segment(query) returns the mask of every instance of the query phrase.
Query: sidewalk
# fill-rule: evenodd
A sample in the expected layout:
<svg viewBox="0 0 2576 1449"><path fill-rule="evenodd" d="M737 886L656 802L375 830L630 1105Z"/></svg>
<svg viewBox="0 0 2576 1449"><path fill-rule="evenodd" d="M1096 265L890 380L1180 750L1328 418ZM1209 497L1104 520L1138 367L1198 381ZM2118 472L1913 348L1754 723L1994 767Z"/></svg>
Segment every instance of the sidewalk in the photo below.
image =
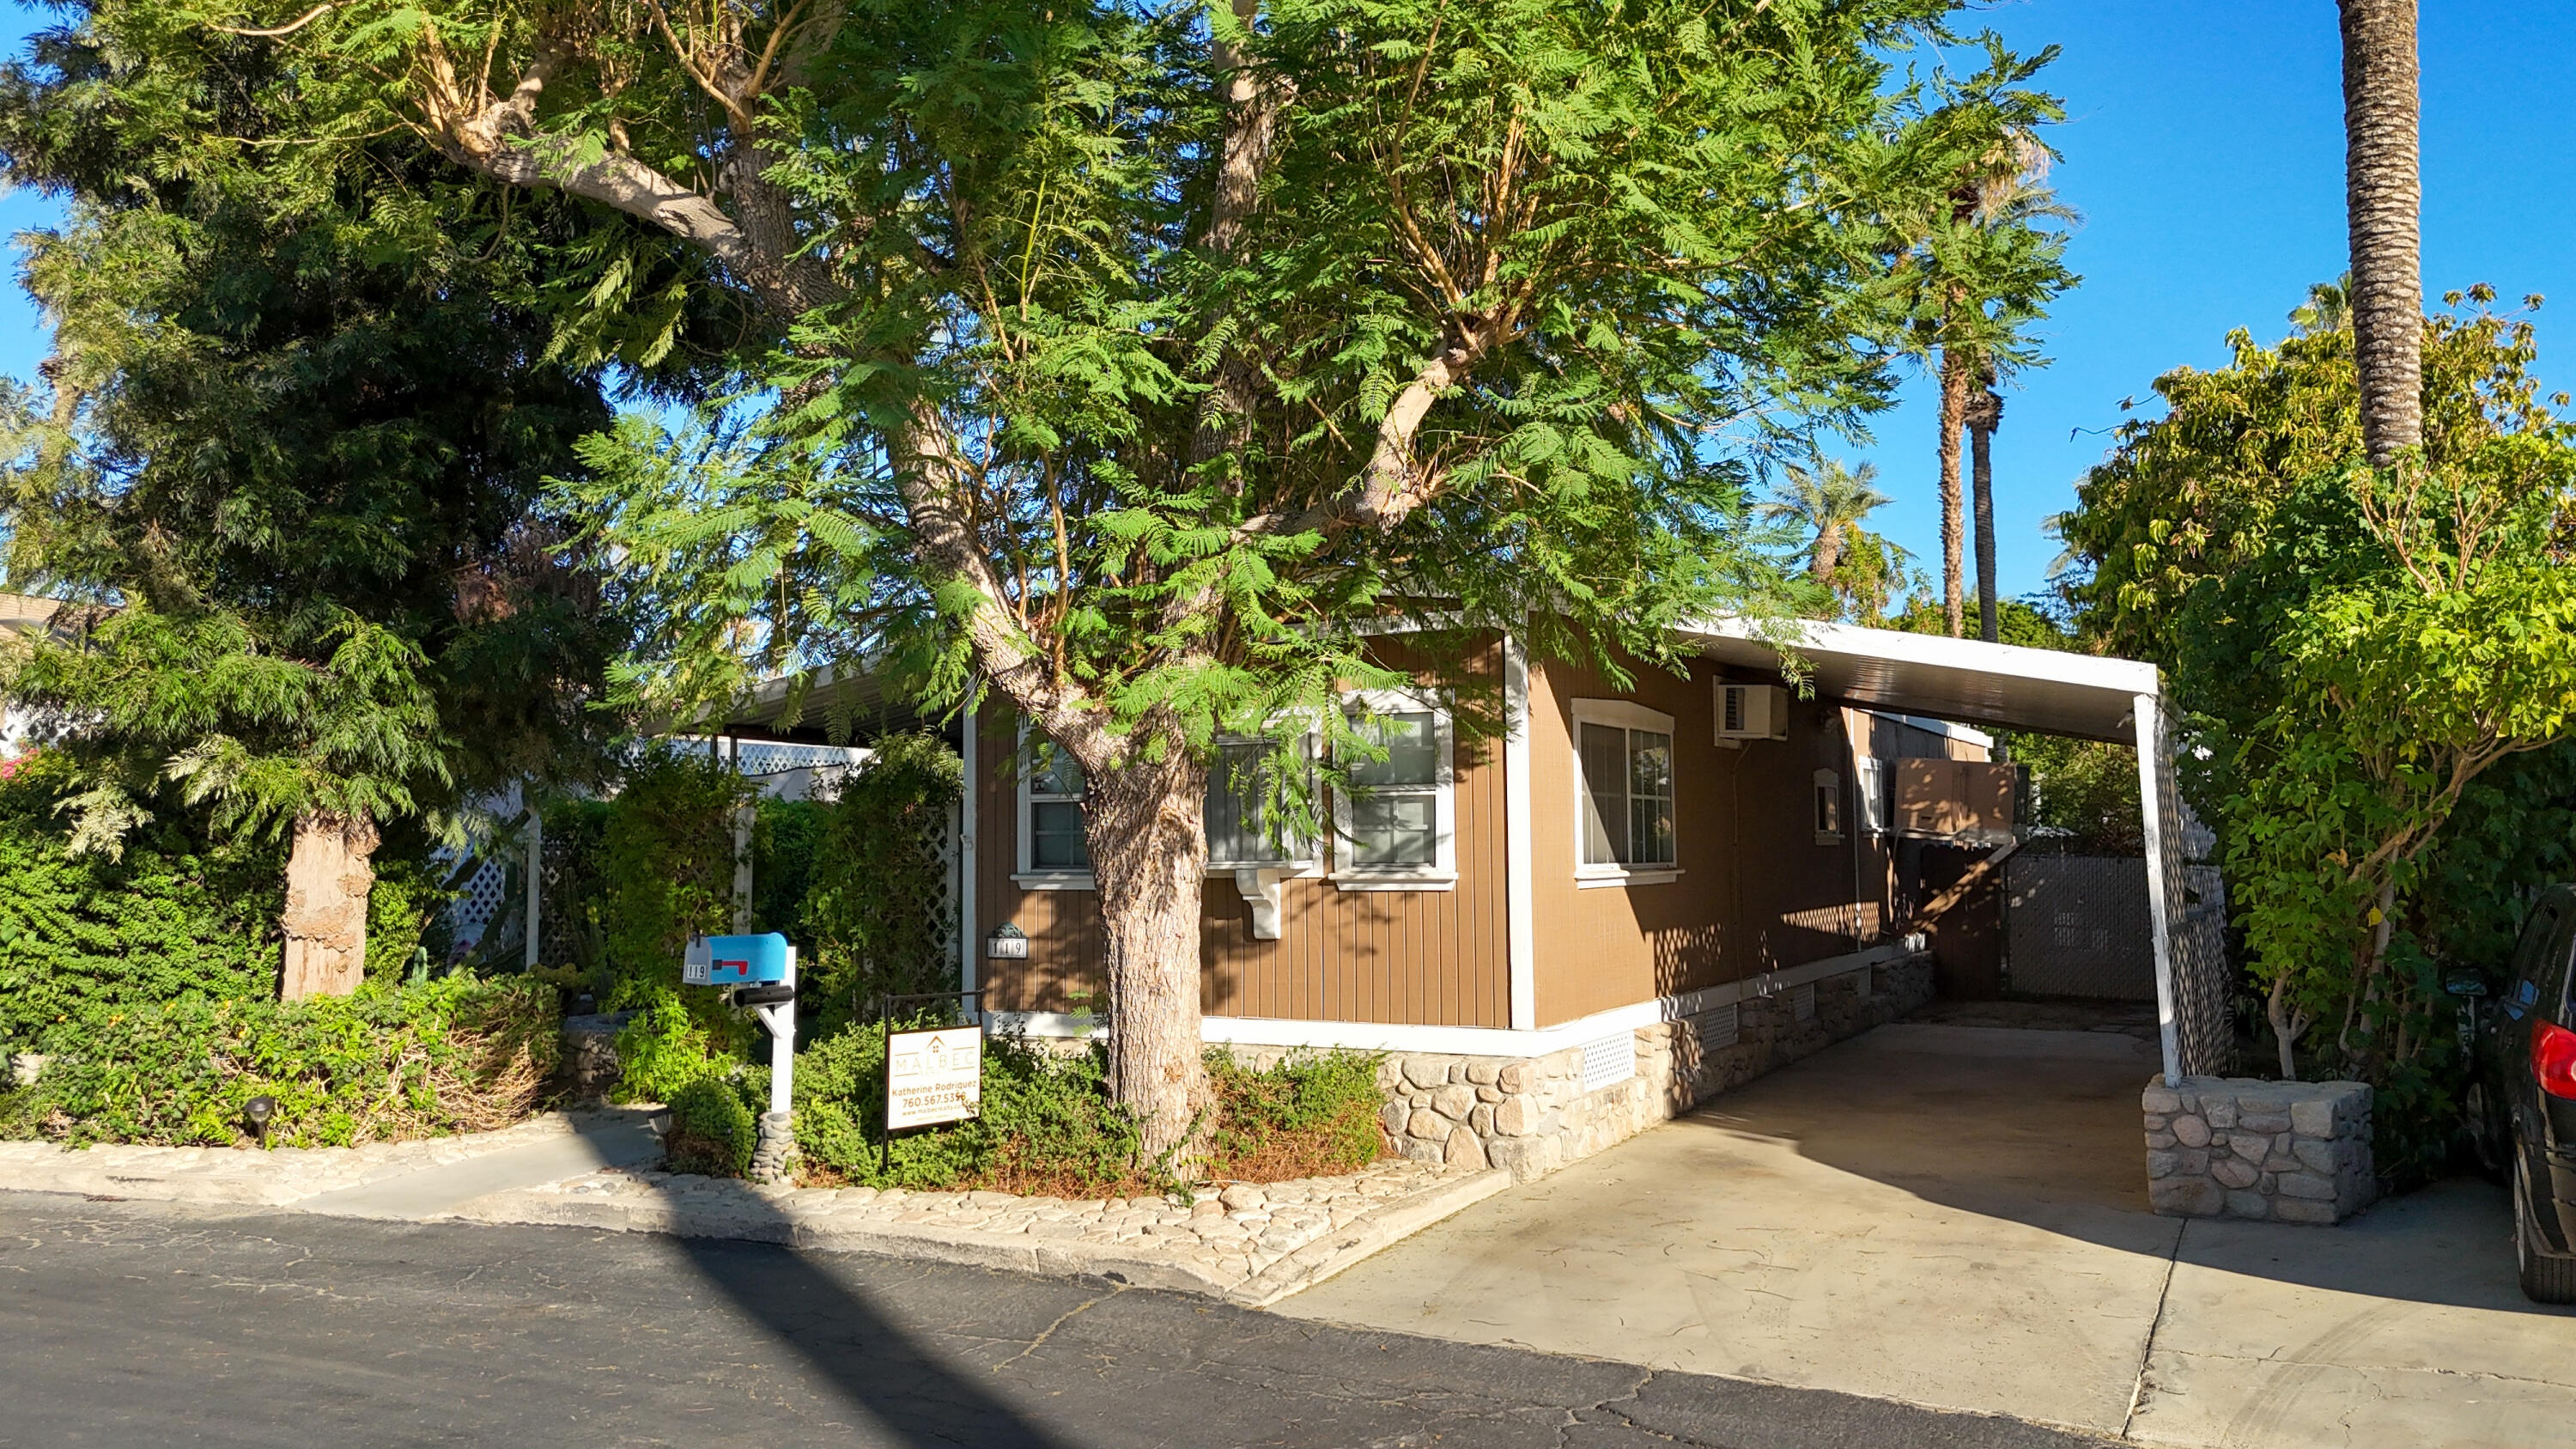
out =
<svg viewBox="0 0 2576 1449"><path fill-rule="evenodd" d="M663 1173L651 1109L627 1108L548 1115L496 1133L349 1149L247 1150L102 1146L72 1153L44 1143L0 1142L0 1190L270 1208L354 1218L575 1226L768 1242L1119 1282L1207 1294L1248 1306L1265 1306L1315 1283L1509 1185L1504 1171L1457 1172L1392 1158L1347 1176L1230 1187L1186 1203L1174 1198L1084 1200L999 1194L792 1188Z"/></svg>

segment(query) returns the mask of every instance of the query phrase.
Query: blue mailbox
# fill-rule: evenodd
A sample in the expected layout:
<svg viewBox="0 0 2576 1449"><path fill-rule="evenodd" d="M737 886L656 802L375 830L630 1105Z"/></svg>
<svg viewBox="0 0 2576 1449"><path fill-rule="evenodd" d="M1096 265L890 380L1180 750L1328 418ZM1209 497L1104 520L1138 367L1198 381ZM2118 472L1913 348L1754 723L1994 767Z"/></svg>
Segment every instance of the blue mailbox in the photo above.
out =
<svg viewBox="0 0 2576 1449"><path fill-rule="evenodd" d="M683 984L731 987L759 983L776 983L787 979L791 949L782 933L752 935L722 935L693 939L684 961Z"/></svg>

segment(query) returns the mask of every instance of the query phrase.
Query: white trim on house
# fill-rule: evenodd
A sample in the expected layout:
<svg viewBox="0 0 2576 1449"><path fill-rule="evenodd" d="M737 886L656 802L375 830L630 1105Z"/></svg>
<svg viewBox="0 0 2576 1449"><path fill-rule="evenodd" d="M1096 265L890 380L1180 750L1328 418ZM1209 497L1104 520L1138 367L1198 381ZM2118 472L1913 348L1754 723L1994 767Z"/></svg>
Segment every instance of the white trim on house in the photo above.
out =
<svg viewBox="0 0 2576 1449"><path fill-rule="evenodd" d="M959 944L961 991L977 990L982 947L977 918L977 890L980 874L978 849L980 779L980 721L973 701L981 680L970 681L967 705L961 710L961 759L963 783L958 807L956 848L960 934Z"/></svg>
<svg viewBox="0 0 2576 1449"><path fill-rule="evenodd" d="M1573 854L1577 889L1637 886L1672 883L1680 877L1678 841L1679 810L1678 754L1673 716L1625 699L1578 698L1570 701L1571 727L1568 743L1571 757ZM1674 808L1674 859L1669 862L1586 862L1586 829L1591 817L1588 783L1583 766L1582 731L1586 724L1663 735L1674 775L1669 802ZM1628 842L1613 842L1614 850L1625 849Z"/></svg>
<svg viewBox="0 0 2576 1449"><path fill-rule="evenodd" d="M1540 1030L1203 1016L1202 1039L1208 1043L1516 1057L1534 1056L1581 1045L1611 1032L1678 1020L1749 1000L1779 996L1830 977L1862 971L1926 951L1925 937L1916 935L1860 951L1772 971L1763 975L1613 1009ZM1086 1014L992 1012L994 1024L1041 1037L1089 1037L1106 1029L1097 1017Z"/></svg>
<svg viewBox="0 0 2576 1449"><path fill-rule="evenodd" d="M1372 714L1429 712L1434 732L1434 779L1429 787L1434 804L1435 851L1432 865L1364 865L1345 862L1356 838L1351 821L1349 792L1334 790L1335 866L1328 878L1343 891L1452 891L1458 878L1455 849L1455 806L1456 780L1454 732L1450 709L1439 700L1407 690L1358 691L1344 697Z"/></svg>
<svg viewBox="0 0 2576 1449"><path fill-rule="evenodd" d="M1506 735L1504 743L1506 884L1509 1023L1513 1029L1531 1029L1536 1025L1536 941L1534 893L1530 686L1527 653L1518 638L1506 636L1503 641Z"/></svg>

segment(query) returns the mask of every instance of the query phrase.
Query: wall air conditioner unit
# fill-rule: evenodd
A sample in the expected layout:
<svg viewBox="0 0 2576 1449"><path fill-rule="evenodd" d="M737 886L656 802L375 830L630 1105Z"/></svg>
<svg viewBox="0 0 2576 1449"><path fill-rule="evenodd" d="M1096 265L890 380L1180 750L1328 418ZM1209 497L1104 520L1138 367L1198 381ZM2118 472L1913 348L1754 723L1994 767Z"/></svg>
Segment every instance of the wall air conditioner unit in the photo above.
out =
<svg viewBox="0 0 2576 1449"><path fill-rule="evenodd" d="M1757 739L1786 739L1788 723L1788 691L1782 686L1737 684L1720 681L1716 685L1716 738L1721 745Z"/></svg>

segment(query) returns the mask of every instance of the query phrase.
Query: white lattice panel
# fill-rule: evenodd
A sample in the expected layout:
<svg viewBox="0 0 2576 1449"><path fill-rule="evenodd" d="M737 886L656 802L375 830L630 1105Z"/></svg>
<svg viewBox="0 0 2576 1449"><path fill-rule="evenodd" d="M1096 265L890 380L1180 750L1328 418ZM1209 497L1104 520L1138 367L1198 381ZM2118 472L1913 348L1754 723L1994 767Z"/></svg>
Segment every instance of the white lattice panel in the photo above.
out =
<svg viewBox="0 0 2576 1449"><path fill-rule="evenodd" d="M1635 1076L1635 1052L1632 1033L1624 1032L1587 1043L1582 1048L1583 1090L1591 1092Z"/></svg>

